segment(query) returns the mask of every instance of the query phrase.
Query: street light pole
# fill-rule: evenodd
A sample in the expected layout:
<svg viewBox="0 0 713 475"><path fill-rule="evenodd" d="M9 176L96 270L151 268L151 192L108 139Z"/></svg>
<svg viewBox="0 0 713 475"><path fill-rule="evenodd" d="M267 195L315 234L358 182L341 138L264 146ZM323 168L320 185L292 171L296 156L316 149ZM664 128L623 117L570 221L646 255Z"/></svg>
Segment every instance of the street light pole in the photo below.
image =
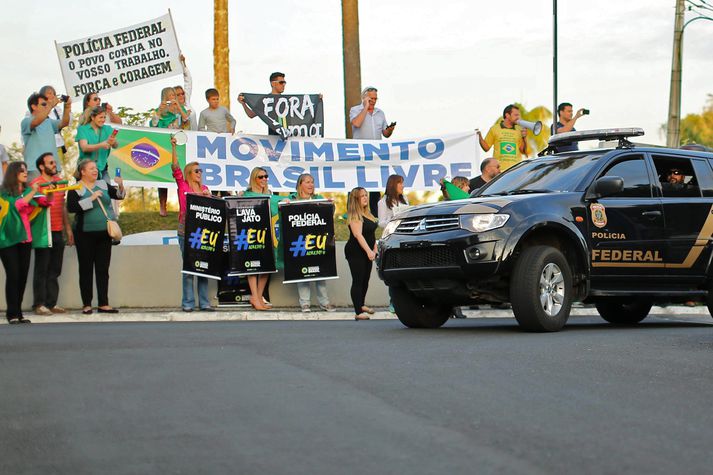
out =
<svg viewBox="0 0 713 475"><path fill-rule="evenodd" d="M684 24L685 0L676 0L673 49L671 75L667 129L667 147L676 148L680 145L680 113L681 91L682 59L682 40Z"/></svg>

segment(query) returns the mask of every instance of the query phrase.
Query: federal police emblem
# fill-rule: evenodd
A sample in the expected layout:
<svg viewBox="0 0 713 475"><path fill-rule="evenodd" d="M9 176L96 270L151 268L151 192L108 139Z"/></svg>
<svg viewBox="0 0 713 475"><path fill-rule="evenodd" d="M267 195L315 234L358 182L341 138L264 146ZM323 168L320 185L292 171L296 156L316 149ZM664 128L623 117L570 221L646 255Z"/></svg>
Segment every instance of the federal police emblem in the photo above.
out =
<svg viewBox="0 0 713 475"><path fill-rule="evenodd" d="M597 203L593 203L590 205L591 217L592 221L595 226L599 228L604 228L607 224L607 218L605 208L602 204Z"/></svg>

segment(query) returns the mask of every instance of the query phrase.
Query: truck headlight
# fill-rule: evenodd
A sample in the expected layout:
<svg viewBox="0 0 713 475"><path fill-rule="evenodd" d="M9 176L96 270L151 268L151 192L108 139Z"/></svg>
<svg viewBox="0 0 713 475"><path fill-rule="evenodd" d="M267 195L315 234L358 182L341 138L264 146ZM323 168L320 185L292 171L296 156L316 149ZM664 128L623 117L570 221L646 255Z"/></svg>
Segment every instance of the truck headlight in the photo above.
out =
<svg viewBox="0 0 713 475"><path fill-rule="evenodd" d="M400 218L395 220L392 220L388 222L384 229L382 233L382 239L387 237L395 232L401 222Z"/></svg>
<svg viewBox="0 0 713 475"><path fill-rule="evenodd" d="M506 214L498 214L493 213L489 214L462 215L460 217L460 227L475 232L484 232L502 227L508 220L510 216Z"/></svg>

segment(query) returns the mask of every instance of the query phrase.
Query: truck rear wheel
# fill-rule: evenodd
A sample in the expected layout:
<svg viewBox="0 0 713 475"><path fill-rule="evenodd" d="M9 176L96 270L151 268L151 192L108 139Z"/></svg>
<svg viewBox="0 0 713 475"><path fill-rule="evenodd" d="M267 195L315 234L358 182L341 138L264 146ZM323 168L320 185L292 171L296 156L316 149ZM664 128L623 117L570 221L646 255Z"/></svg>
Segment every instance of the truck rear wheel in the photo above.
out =
<svg viewBox="0 0 713 475"><path fill-rule="evenodd" d="M595 305L598 312L603 319L610 323L617 325L630 325L638 323L646 318L650 311L653 303L647 299L642 299L632 298L628 299L620 298L603 298L596 300Z"/></svg>
<svg viewBox="0 0 713 475"><path fill-rule="evenodd" d="M564 256L558 249L547 246L533 246L523 250L513 269L510 285L510 293L511 303L515 317L522 328L527 331L548 332L559 331L565 324L569 317L573 298L572 275L568 262Z"/></svg>
<svg viewBox="0 0 713 475"><path fill-rule="evenodd" d="M401 287L391 287L391 296L393 305L397 316L401 323L410 328L427 328L431 329L438 328L444 324L449 318L451 313L451 306L423 300L417 299L415 295Z"/></svg>

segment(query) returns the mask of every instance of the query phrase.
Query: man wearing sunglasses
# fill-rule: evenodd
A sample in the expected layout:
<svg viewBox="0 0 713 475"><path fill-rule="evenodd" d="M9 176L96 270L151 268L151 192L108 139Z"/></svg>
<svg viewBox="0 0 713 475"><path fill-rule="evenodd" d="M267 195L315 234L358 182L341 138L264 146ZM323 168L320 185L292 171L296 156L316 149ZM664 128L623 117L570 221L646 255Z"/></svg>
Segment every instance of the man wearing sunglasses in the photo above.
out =
<svg viewBox="0 0 713 475"><path fill-rule="evenodd" d="M269 81L270 79L271 90L270 94L276 95L280 95L284 92L286 85L285 74L280 72L273 72L270 76ZM237 99L243 107L245 113L250 119L254 118L258 115L248 107L244 99L244 95L240 94ZM271 129L268 126L268 135L279 135Z"/></svg>
<svg viewBox="0 0 713 475"><path fill-rule="evenodd" d="M32 180L41 174L36 167L36 159L45 153L52 153L56 162L59 163L55 135L63 128L69 124L71 115L71 98L67 98L61 120L49 118L53 106L48 101L47 97L38 93L33 93L26 102L31 115L21 120L21 132L24 145L24 159L28 172L28 179Z"/></svg>

